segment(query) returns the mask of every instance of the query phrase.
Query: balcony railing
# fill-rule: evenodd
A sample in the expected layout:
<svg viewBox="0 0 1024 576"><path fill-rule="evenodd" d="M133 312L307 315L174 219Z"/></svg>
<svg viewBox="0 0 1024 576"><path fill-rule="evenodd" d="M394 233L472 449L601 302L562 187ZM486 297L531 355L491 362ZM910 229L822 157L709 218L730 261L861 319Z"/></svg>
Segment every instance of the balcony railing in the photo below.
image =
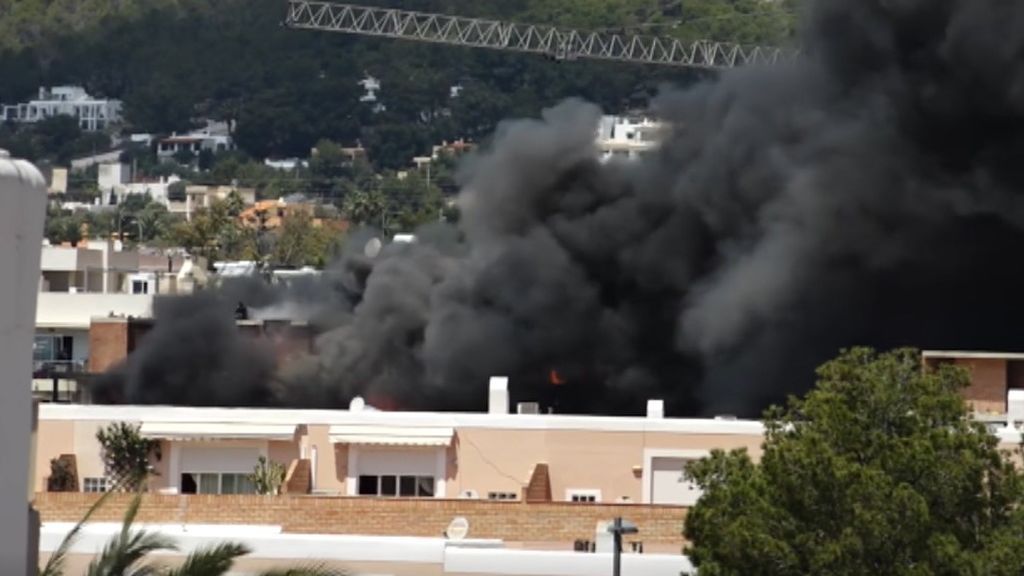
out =
<svg viewBox="0 0 1024 576"><path fill-rule="evenodd" d="M87 372L87 365L86 361L65 360L35 360L33 364L33 374L34 378L48 378L66 376L71 376Z"/></svg>

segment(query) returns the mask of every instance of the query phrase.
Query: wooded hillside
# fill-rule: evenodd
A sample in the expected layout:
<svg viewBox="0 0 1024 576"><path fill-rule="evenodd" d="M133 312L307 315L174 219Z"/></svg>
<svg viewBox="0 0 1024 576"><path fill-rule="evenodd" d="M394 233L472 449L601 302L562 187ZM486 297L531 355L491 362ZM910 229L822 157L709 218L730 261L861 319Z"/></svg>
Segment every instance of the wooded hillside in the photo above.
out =
<svg viewBox="0 0 1024 576"><path fill-rule="evenodd" d="M281 0L0 0L0 102L16 102L31 96L40 85L78 83L96 94L124 99L128 124L136 131L181 131L196 115L236 120L239 147L253 156L306 156L317 139L362 143L373 151L374 163L397 167L442 139L483 137L503 118L534 114L541 108L567 96L581 96L614 111L644 106L660 84L692 82L696 72L630 65L586 62L559 63L533 56L282 29L287 4ZM637 33L776 44L792 42L795 1L727 0L377 0L374 4L428 11ZM380 100L387 110L375 114L371 105L358 102L364 90L356 83L368 74L381 80ZM452 85L464 87L457 99L449 96Z"/></svg>

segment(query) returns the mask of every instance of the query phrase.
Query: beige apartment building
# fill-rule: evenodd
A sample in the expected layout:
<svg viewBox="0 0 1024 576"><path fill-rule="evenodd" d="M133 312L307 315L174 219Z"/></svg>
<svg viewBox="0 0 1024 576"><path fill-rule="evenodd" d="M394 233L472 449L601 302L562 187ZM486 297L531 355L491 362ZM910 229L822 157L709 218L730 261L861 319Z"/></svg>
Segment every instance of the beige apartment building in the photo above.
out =
<svg viewBox="0 0 1024 576"><path fill-rule="evenodd" d="M142 435L160 441L162 456L150 490L163 494L231 494L252 491L246 478L261 455L289 469L289 491L329 496L380 497L669 505L690 506L700 494L681 474L687 462L707 455L711 449L744 447L758 452L763 427L754 421L664 418L659 401L652 401L645 417L604 417L509 413L505 380L494 378L490 410L486 413L383 412L355 401L349 410L290 410L120 406L42 405L40 411L36 488L42 492L52 457L73 456L82 491L98 491L104 487L104 471L95 431L114 421L138 423Z"/></svg>

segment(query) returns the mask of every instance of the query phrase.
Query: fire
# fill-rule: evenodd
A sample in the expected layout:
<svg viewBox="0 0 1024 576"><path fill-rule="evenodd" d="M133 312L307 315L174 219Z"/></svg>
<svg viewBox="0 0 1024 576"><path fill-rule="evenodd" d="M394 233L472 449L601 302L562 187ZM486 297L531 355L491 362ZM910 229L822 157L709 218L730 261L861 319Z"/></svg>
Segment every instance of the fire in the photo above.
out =
<svg viewBox="0 0 1024 576"><path fill-rule="evenodd" d="M402 408L396 399L389 395L378 393L371 393L367 395L366 403L376 409L382 411L402 411Z"/></svg>
<svg viewBox="0 0 1024 576"><path fill-rule="evenodd" d="M553 385L562 385L566 383L566 382L561 376L555 369L551 369L549 375L549 382Z"/></svg>

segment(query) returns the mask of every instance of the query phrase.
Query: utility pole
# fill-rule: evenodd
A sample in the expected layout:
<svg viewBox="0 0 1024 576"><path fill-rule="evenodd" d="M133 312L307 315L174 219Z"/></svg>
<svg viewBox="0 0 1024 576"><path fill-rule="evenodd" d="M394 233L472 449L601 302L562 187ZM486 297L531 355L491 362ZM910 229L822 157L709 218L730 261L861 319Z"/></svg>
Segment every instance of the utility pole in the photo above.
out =
<svg viewBox="0 0 1024 576"><path fill-rule="evenodd" d="M638 533L638 528L632 522L626 521L621 517L616 517L611 526L608 527L608 531L613 535L613 576L621 576L622 534L634 534Z"/></svg>

